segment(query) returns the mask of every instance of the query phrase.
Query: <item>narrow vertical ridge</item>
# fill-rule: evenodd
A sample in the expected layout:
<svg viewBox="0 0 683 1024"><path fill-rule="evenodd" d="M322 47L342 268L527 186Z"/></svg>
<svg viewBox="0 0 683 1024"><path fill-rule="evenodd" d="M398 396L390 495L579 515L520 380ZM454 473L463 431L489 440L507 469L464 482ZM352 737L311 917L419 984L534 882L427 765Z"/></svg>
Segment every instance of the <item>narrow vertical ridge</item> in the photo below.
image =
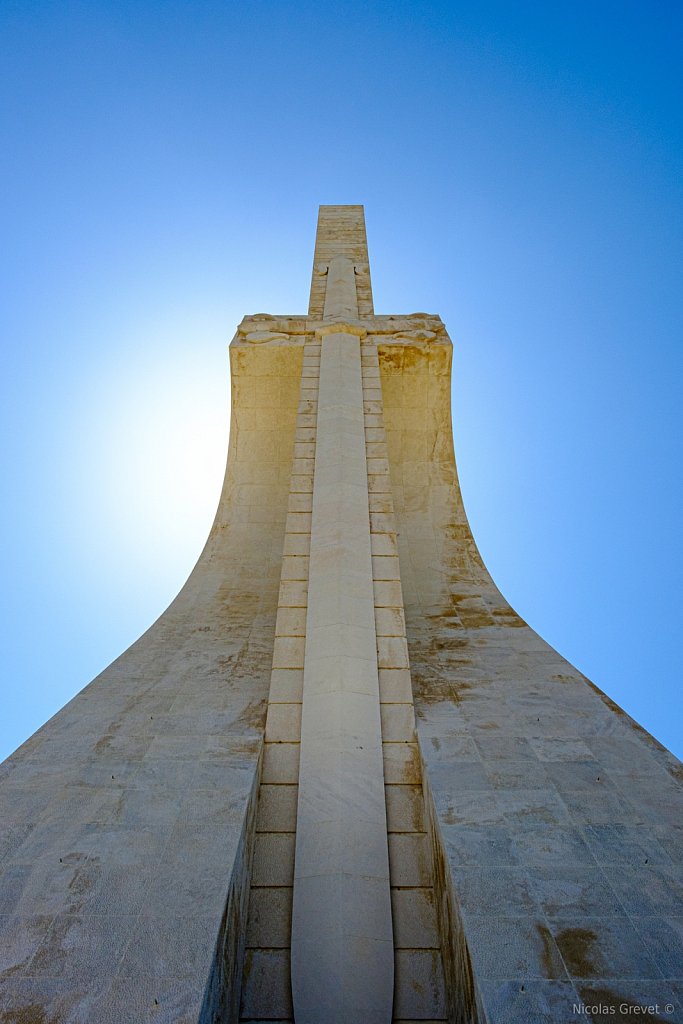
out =
<svg viewBox="0 0 683 1024"><path fill-rule="evenodd" d="M282 561L274 649L256 823L256 830L248 910L240 1021L275 1020L292 1024L293 1018L290 972L292 898L299 764L305 623L308 599L308 577L320 354L320 342L312 337L304 344L304 351Z"/></svg>
<svg viewBox="0 0 683 1024"><path fill-rule="evenodd" d="M374 623L371 548L360 343L347 324L329 328L322 340L306 631L292 931L292 983L296 1024L343 1024L360 1019L367 1024L388 1024L391 1020L393 981L393 949L376 639Z"/></svg>
<svg viewBox="0 0 683 1024"><path fill-rule="evenodd" d="M390 872L395 966L393 1022L417 1020L444 1021L448 1019L444 967L434 879L434 851L426 812L420 755L417 743L396 530L384 422L383 403L377 346L370 337L362 344L363 399L371 532L375 622L377 641Z"/></svg>

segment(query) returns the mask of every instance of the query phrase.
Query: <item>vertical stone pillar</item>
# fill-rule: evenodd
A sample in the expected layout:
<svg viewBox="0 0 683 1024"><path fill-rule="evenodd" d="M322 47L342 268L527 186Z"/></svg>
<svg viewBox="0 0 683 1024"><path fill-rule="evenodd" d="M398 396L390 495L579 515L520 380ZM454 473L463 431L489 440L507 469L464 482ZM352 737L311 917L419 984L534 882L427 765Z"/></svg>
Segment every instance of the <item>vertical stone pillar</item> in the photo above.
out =
<svg viewBox="0 0 683 1024"><path fill-rule="evenodd" d="M292 895L297 804L307 595L320 352L320 340L309 336L304 345L283 549L271 678L255 836L242 989L240 1020L292 1020L290 965Z"/></svg>
<svg viewBox="0 0 683 1024"><path fill-rule="evenodd" d="M361 1021L371 1024L391 1021L393 989L393 946L372 567L360 347L359 336L344 324L338 332L332 325L322 340L310 552L292 930L292 987L296 1024Z"/></svg>
<svg viewBox="0 0 683 1024"><path fill-rule="evenodd" d="M340 318L355 320L358 315L358 305L355 278L355 269L353 261L344 255L337 255L330 260L327 273L327 284L324 308L324 319Z"/></svg>

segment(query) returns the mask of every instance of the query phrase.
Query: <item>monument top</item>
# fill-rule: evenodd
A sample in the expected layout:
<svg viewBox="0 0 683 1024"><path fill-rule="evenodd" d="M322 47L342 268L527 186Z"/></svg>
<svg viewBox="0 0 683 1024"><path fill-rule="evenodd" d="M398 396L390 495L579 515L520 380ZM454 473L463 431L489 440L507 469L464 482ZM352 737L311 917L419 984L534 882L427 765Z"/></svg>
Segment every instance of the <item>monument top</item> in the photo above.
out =
<svg viewBox="0 0 683 1024"><path fill-rule="evenodd" d="M364 213L363 205L347 205L343 206L321 205L319 209L309 305L309 316L323 317L326 286L326 277L330 262L336 256L345 256L354 263L359 316L370 316L374 314Z"/></svg>

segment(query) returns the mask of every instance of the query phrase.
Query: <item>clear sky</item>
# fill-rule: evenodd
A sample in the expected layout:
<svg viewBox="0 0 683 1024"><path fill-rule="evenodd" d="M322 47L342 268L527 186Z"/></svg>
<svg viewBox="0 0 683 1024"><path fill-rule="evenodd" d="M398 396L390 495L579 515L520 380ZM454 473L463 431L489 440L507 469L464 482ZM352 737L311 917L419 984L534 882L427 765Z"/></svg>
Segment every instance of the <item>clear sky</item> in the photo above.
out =
<svg viewBox="0 0 683 1024"><path fill-rule="evenodd" d="M377 311L441 313L454 342L454 415L457 455L466 506L482 554L502 592L535 629L680 756L683 752L681 688L681 490L683 6L673 0L541 2L271 2L3 0L0 6L0 264L2 641L0 758L11 751L147 628L177 592L204 544L218 496L227 446L229 385L226 345L245 312L305 312L318 203L365 203Z"/></svg>

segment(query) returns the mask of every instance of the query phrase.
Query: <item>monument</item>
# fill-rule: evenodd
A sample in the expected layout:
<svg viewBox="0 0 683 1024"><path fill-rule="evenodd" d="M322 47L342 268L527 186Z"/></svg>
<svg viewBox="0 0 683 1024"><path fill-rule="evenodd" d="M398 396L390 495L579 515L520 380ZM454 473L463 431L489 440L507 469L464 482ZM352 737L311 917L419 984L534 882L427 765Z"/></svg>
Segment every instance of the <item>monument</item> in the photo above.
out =
<svg viewBox="0 0 683 1024"><path fill-rule="evenodd" d="M0 767L0 1022L22 1024L193 1024L282 1021L304 1024L379 1024L446 1021L462 1024L683 1018L683 807L680 763L537 635L503 599L480 558L466 519L456 476L450 412L451 343L438 315L374 314L363 210L360 206L322 206L319 214L308 315L248 315L231 343L232 411L228 465L216 519L198 564L173 604L147 632Z"/></svg>

